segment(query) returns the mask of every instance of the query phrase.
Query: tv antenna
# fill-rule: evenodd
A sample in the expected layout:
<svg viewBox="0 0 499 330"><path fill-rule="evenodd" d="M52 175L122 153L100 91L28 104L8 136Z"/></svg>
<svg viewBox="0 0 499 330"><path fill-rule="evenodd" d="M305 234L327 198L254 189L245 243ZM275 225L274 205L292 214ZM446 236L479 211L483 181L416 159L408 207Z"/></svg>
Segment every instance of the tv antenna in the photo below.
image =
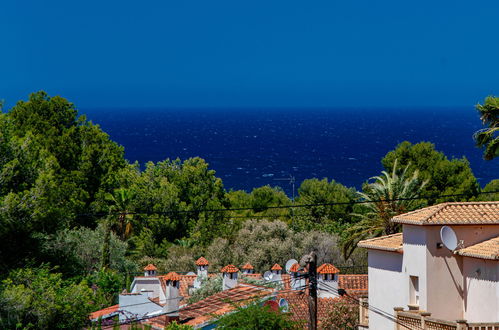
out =
<svg viewBox="0 0 499 330"><path fill-rule="evenodd" d="M291 186L292 184L292 201L294 204L295 194L295 177L290 175L289 178L278 178L273 180L278 181L288 181Z"/></svg>

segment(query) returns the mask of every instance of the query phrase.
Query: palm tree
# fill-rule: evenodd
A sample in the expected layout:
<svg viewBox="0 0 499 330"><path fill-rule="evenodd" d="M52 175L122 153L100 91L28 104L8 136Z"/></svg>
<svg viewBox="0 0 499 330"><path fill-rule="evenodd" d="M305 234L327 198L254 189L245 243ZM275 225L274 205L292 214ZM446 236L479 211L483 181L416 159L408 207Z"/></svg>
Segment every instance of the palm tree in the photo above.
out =
<svg viewBox="0 0 499 330"><path fill-rule="evenodd" d="M107 194L105 198L111 203L109 210L110 215L111 227L114 225L118 227L118 231L117 232L123 241L131 235L133 227L132 224L133 216L131 208L132 193L131 190L124 188L120 188L114 190L113 194Z"/></svg>
<svg viewBox="0 0 499 330"><path fill-rule="evenodd" d="M488 126L488 128L481 129L474 134L474 139L478 147L484 148L484 160L491 160L499 155L499 98L490 96L485 99L485 103L482 105L478 104L476 107L480 114L480 118L483 124Z"/></svg>
<svg viewBox="0 0 499 330"><path fill-rule="evenodd" d="M343 249L346 259L350 256L359 241L364 239L397 233L401 230L398 224L391 222L393 216L413 210L422 206L423 204L422 200L418 200L419 194L428 181L422 182L417 178L419 174L417 170L409 177L408 172L409 164L401 171L397 169L397 159L390 174L384 170L380 176L371 177L376 182L368 184L364 187L364 192L358 192L359 197L365 202L365 211L361 214L351 214L354 216L360 218L360 221L348 229L347 236L343 244Z"/></svg>
<svg viewBox="0 0 499 330"><path fill-rule="evenodd" d="M125 240L131 235L133 227L132 226L133 214L131 214L131 206L132 194L130 190L125 188L114 189L113 194L108 193L104 198L112 204L109 207L109 214L105 220L105 234L102 252L102 268L109 268L110 262L110 248L111 232L114 227L118 227L117 233L123 241Z"/></svg>

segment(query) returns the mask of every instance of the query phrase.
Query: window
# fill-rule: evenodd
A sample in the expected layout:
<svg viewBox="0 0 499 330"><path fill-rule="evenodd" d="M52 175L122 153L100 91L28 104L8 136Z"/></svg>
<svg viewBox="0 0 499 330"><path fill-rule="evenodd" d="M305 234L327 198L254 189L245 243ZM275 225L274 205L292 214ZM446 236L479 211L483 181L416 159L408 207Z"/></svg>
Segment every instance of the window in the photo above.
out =
<svg viewBox="0 0 499 330"><path fill-rule="evenodd" d="M419 278L416 276L410 276L410 284L409 282L410 290L410 297L409 295L411 305L415 305L419 306Z"/></svg>

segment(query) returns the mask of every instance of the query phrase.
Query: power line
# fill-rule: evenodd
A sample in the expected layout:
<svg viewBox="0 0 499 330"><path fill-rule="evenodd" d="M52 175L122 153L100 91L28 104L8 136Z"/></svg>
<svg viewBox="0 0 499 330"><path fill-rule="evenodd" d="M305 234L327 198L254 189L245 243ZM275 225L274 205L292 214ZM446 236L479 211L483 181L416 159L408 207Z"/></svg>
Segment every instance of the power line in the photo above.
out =
<svg viewBox="0 0 499 330"><path fill-rule="evenodd" d="M265 210L272 209L288 209L309 207L328 206L362 204L377 203L386 203L400 201L420 200L427 199L437 199L455 197L466 197L471 195L468 193L461 193L457 194L433 195L405 198L386 199L368 200L354 200L346 202L317 203L270 206L265 207ZM254 208L250 207L243 207L239 208L230 208L208 209L179 210L159 211L141 210L129 212L122 212L118 211L108 212L82 213L77 216L104 216L112 214L133 215L172 215L177 214L200 213L219 212L242 211L254 211ZM474 195L491 194L499 193L499 189L495 191L489 191L485 192L483 191L474 193ZM250 215L246 216L237 215L240 217L256 217ZM257 216L261 218L266 216Z"/></svg>

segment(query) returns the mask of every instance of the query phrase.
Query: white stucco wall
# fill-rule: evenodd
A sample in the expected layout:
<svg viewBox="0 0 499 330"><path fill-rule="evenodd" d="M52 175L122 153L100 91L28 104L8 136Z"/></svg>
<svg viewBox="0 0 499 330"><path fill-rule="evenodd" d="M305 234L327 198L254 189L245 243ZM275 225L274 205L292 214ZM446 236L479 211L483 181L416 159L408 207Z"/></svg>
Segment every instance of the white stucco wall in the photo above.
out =
<svg viewBox="0 0 499 330"><path fill-rule="evenodd" d="M150 297L153 298L159 297L161 303L165 302L166 298L165 294L161 286L159 279L156 277L136 277L132 283L130 291L132 293L139 293L143 290L148 291L152 291Z"/></svg>
<svg viewBox="0 0 499 330"><path fill-rule="evenodd" d="M427 264L426 260L427 250L427 235L426 228L421 226L417 226L403 225L403 256L403 280L401 288L406 294L406 302L399 307L407 308L410 303L410 299L409 295L410 289L410 276L417 276L419 280L419 310L428 310L427 270Z"/></svg>
<svg viewBox="0 0 499 330"><path fill-rule="evenodd" d="M463 270L465 277L465 285L464 318L469 322L499 322L499 261L488 260L465 257L463 259Z"/></svg>
<svg viewBox="0 0 499 330"><path fill-rule="evenodd" d="M449 320L467 319L465 311L467 307L466 296L467 287L463 262L466 258L453 254L451 251L444 247L438 249L436 245L441 242L440 235L440 230L442 226L424 226L427 233L427 255L428 283L427 288L429 293L427 310L432 313L431 317ZM458 239L463 241L465 247L470 246L499 235L499 226L460 225L458 226L450 226L455 232ZM476 309L480 309L480 306L489 304L489 300L481 300Z"/></svg>
<svg viewBox="0 0 499 330"><path fill-rule="evenodd" d="M393 315L393 307L405 306L408 299L408 293L404 290L399 290L403 285L404 276L402 272L403 259L403 255L399 253L374 250L368 250L368 275L369 285L368 292L369 305ZM393 322L382 316L369 310L369 329L393 329Z"/></svg>

